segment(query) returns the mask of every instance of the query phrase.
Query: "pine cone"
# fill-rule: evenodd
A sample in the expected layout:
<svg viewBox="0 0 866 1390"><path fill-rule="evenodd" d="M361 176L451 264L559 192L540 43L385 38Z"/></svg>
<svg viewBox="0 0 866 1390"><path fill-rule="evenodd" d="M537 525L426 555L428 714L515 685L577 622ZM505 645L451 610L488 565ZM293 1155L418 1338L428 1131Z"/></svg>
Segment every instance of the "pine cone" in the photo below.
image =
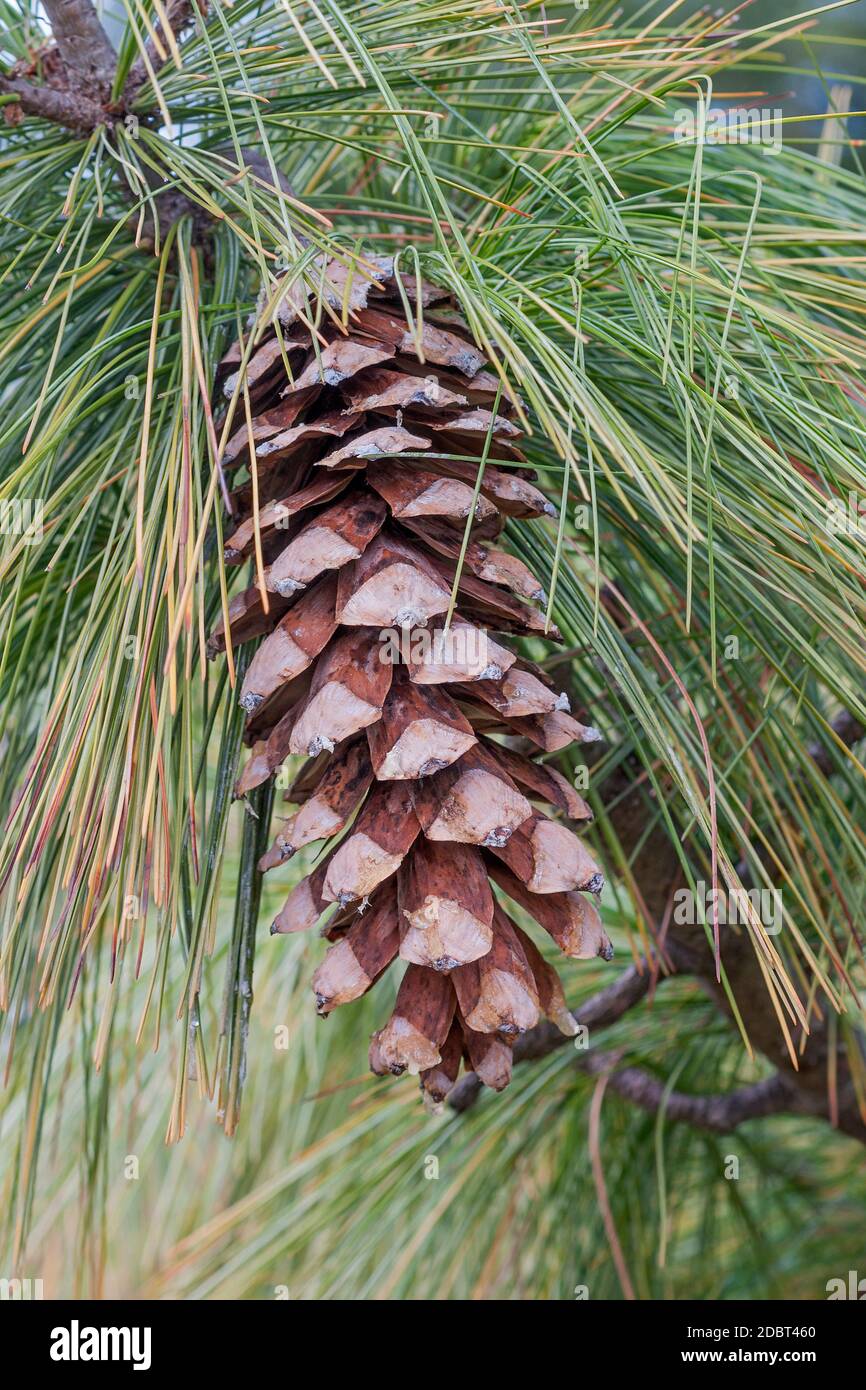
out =
<svg viewBox="0 0 866 1390"><path fill-rule="evenodd" d="M345 834L290 894L271 931L285 933L311 928L332 904L338 907L322 933L333 943L312 979L320 1015L363 995L398 956L408 963L391 1018L371 1040L372 1071L420 1074L423 1091L439 1102L455 1083L461 1060L497 1091L511 1079L511 1041L546 1013L566 1034L576 1032L557 974L494 897L490 880L540 925L569 957L610 956L611 948L592 897L603 885L599 868L576 835L534 807L540 800L578 823L591 818L587 804L552 765L532 759L599 735L573 718L546 674L499 640L499 634L543 635L542 587L520 560L496 547L504 517L529 518L555 512L523 465L510 401L492 418L499 386L446 291L403 274L402 287L417 321L408 326L392 262L371 256L359 268L328 262L317 302L293 285L278 308L282 330L263 339L246 365L257 473L259 533L269 610L255 582L231 602L232 646L266 635L246 670L240 697L252 752L235 789L242 795L274 775L293 754L308 758L285 797L298 806L261 862L263 871L284 862L304 845ZM243 422L227 443L223 467L232 474L235 528L226 545L226 562L237 565L256 555L249 426ZM445 622L479 464L489 436L489 451L458 589L458 606L446 632ZM235 391L242 354L236 344L219 367L223 392ZM211 656L226 647L221 626L210 639ZM530 757L499 741L501 735L531 750Z"/></svg>

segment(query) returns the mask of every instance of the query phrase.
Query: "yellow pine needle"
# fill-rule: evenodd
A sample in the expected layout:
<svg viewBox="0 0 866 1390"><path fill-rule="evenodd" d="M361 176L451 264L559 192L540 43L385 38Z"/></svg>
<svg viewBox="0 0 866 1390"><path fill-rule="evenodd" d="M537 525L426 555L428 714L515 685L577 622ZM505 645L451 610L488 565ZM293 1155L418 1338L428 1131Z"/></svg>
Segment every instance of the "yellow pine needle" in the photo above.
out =
<svg viewBox="0 0 866 1390"><path fill-rule="evenodd" d="M281 0L282 5L290 20L297 34L307 51L310 57L322 73L325 78L335 90L340 86L314 45L307 35L304 28L295 16L291 0Z"/></svg>
<svg viewBox="0 0 866 1390"><path fill-rule="evenodd" d="M161 310L164 285L174 238L174 226L166 238L161 255L154 300L154 309L151 327L142 414L141 440L137 481L135 527L135 549L136 575L140 586L144 581L144 515L146 476L158 334L161 321Z"/></svg>
<svg viewBox="0 0 866 1390"><path fill-rule="evenodd" d="M171 22L161 0L153 0L154 7L160 19L161 31L170 51L175 65L178 70L183 69L183 61L181 52L177 42ZM154 41L160 52L160 56L165 59L167 55L165 49L160 42L158 35L154 35Z"/></svg>

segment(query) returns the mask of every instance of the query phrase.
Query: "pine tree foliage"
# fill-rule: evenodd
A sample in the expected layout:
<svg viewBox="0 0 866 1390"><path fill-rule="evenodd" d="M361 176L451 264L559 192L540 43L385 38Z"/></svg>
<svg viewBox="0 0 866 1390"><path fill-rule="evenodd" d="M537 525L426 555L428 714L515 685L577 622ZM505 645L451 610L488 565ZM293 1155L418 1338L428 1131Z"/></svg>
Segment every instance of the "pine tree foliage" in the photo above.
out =
<svg viewBox="0 0 866 1390"><path fill-rule="evenodd" d="M48 36L52 8L3 4L0 187L0 523L0 1022L6 1095L2 1195L10 1251L58 1249L93 1291L123 1203L122 1158L139 1154L154 1201L178 1194L172 1251L143 1217L138 1289L252 1294L295 1279L315 1293L571 1296L577 1284L625 1292L609 1250L617 1241L636 1296L693 1292L699 1250L705 1288L754 1296L805 1288L816 1248L850 1249L851 1152L866 1128L866 1084L861 1019L864 860L863 691L864 304L862 171L848 143L842 165L818 164L791 124L783 150L677 138L683 108L699 128L719 91L777 89L781 43L812 22L794 15L769 23L646 3L623 18L614 5L305 0L129 6L111 60L90 35L88 76L69 107L70 47ZM255 416L244 371L226 397L218 366L236 340L252 353L269 336L280 295L318 296L323 264L362 266L373 256L395 260L403 283L442 286L521 428L520 453L556 514L506 520L502 545L539 580L562 646L518 634L515 647L600 728L600 745L570 747L551 764L590 802L594 821L582 839L610 884L604 914L616 960L564 966L565 997L577 1009L633 966L651 988L606 1034L599 1073L569 1044L518 1066L505 1096L431 1120L408 1089L359 1079L358 1040L386 1018L391 979L322 1027L302 1000L323 947L261 938L261 925L318 860L311 844L263 879L272 794L262 786L232 805L243 748L249 644L208 662L208 641L258 568L231 564L229 440ZM665 1121L695 1095L727 1095L777 1080L776 1117L750 1120L745 1187L719 1177L729 1142L715 1129ZM247 1165L240 1193L226 1157L201 1184L203 1125L188 1118L217 1113ZM752 908L733 926L710 908L679 921L677 892L703 904L704 892L752 890ZM563 1226L590 1171L592 1190L570 1266ZM406 1259L394 1265L392 1234L413 1213ZM647 1077L661 1088L653 1111L633 1101ZM828 1154L822 1173L807 1156L817 1133ZM54 1231L52 1215L76 1193L84 1197ZM439 1183L422 1174L429 1153L440 1158ZM317 1258L330 1240L341 1261Z"/></svg>

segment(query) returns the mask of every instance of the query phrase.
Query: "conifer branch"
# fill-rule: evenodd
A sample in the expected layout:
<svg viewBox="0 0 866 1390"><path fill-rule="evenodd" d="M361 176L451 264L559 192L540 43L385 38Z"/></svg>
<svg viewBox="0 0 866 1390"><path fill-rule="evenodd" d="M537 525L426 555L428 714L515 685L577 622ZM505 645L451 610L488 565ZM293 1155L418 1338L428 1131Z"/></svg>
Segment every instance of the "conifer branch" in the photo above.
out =
<svg viewBox="0 0 866 1390"><path fill-rule="evenodd" d="M105 113L99 103L86 96L80 91L76 92L47 85L37 86L19 77L0 75L0 93L17 96L17 104L26 115L34 116L64 127L78 134L89 133L105 120Z"/></svg>
<svg viewBox="0 0 866 1390"><path fill-rule="evenodd" d="M663 1109L666 1120L683 1123L720 1134L730 1133L748 1120L799 1111L796 1094L784 1078L775 1074L761 1081L724 1094L699 1095L673 1091L666 1094L665 1083L644 1069L633 1066L618 1068L619 1053L588 1053L581 1061L582 1069L595 1076L607 1074L609 1086L628 1101L653 1114Z"/></svg>
<svg viewBox="0 0 866 1390"><path fill-rule="evenodd" d="M110 89L116 66L116 55L90 0L42 0L57 47L70 76L74 76L88 94L106 94Z"/></svg>

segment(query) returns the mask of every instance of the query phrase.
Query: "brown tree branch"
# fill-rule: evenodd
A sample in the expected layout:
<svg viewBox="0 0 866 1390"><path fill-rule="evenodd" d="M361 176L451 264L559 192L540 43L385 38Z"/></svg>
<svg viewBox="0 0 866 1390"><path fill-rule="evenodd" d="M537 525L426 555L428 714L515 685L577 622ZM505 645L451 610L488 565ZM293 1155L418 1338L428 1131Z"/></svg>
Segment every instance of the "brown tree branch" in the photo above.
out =
<svg viewBox="0 0 866 1390"><path fill-rule="evenodd" d="M593 1050L580 1057L578 1067L592 1076L607 1075L610 1087L630 1102L650 1112L657 1112L664 1102L665 1118L720 1133L729 1133L745 1121L783 1113L810 1113L789 1081L778 1073L764 1080L726 1094L694 1095L672 1090L665 1100L665 1083L640 1067L618 1065L623 1052ZM633 966L609 986L590 998L573 1013L576 1023L597 1029L611 1026L648 994L653 974L646 963L642 971ZM519 1037L514 1048L515 1061L538 1059L572 1041L550 1024L545 1024ZM447 1104L460 1114L475 1104L483 1088L474 1073L466 1074L450 1094Z"/></svg>
<svg viewBox="0 0 866 1390"><path fill-rule="evenodd" d="M105 120L105 113L100 105L80 92L74 92L50 86L36 86L21 78L0 75L0 92L16 95L21 109L26 113L63 126L77 133L88 133Z"/></svg>
<svg viewBox="0 0 866 1390"><path fill-rule="evenodd" d="M592 1075L608 1075L609 1086L630 1102L651 1113L658 1112L663 1106L666 1119L722 1134L731 1132L747 1120L799 1111L798 1097L785 1079L778 1074L725 1094L698 1095L672 1091L665 1097L665 1083L641 1068L630 1066L618 1068L618 1053L594 1052L581 1059L581 1067Z"/></svg>
<svg viewBox="0 0 866 1390"><path fill-rule="evenodd" d="M41 80L38 85L28 80L36 70L36 63L20 62L6 75L0 74L0 92L15 96L20 110L83 135L124 115L131 83L121 102L111 104L111 89L116 69L116 56L89 0L46 0L45 6L52 29L53 42L41 52L39 67ZM177 189L153 190L153 203L163 236L169 226L185 215L192 217L195 241L203 243L212 224L211 215ZM184 26L194 14L204 11L207 0L171 0L167 17L173 32ZM142 245L156 245L157 237L151 210L141 219L133 219ZM148 72L139 58L140 80L136 83L133 66L133 96ZM156 68L164 61L150 43ZM136 191L129 189L125 191L135 199ZM161 26L156 31L164 38Z"/></svg>
<svg viewBox="0 0 866 1390"><path fill-rule="evenodd" d="M41 53L39 69L42 80L38 85L28 80L36 70L36 62L16 64L8 75L0 74L0 93L14 96L21 111L84 135L123 116L150 73L141 56L130 70L121 101L111 104L110 95L117 60L89 0L47 0L46 6L55 40ZM143 218L132 219L141 245L157 245L157 229L162 234L184 215L192 218L194 241L205 245L214 220L211 214L178 189L154 189L150 208ZM208 0L170 0L165 17L173 38L197 16L206 14ZM240 152L246 169L265 187L275 186L269 162L257 151L245 148ZM165 65L169 44L161 21L156 28L159 48L151 38L145 46L151 67L155 72ZM291 186L278 169L275 180L279 190L294 197ZM130 187L124 192L137 202L139 194ZM160 228L154 227L154 209Z"/></svg>
<svg viewBox="0 0 866 1390"><path fill-rule="evenodd" d="M60 55L69 72L77 78L86 95L98 95L105 98L109 93L116 66L116 55L89 0L42 0Z"/></svg>

